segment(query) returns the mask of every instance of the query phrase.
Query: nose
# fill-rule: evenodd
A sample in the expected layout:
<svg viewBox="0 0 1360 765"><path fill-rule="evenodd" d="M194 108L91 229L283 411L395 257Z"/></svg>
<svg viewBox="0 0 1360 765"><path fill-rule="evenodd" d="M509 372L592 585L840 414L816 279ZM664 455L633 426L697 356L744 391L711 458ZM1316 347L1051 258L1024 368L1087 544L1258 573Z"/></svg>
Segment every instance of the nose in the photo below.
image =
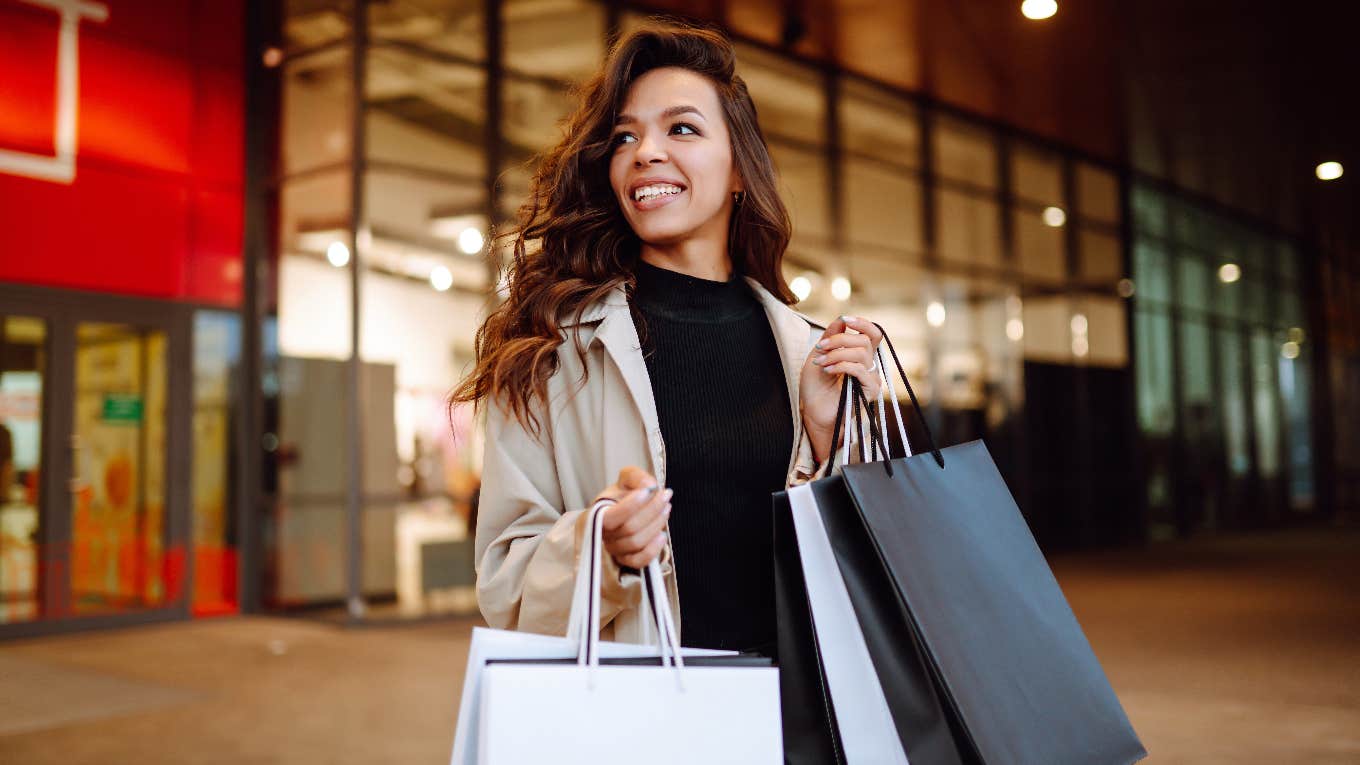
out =
<svg viewBox="0 0 1360 765"><path fill-rule="evenodd" d="M650 133L640 138L634 157L635 161L635 166L640 167L648 164L666 161L666 154L660 141L652 137Z"/></svg>

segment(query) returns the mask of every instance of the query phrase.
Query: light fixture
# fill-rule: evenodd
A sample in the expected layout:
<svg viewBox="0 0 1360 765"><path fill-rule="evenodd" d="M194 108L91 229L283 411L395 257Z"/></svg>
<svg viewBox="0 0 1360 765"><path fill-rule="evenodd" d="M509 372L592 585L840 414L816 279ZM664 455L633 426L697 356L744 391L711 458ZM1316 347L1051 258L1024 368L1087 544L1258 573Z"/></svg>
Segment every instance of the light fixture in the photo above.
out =
<svg viewBox="0 0 1360 765"><path fill-rule="evenodd" d="M1043 222L1047 225L1055 228L1062 227L1066 221L1066 215L1064 210L1058 207L1050 206L1044 209L1042 213Z"/></svg>
<svg viewBox="0 0 1360 765"><path fill-rule="evenodd" d="M1117 287L1117 291L1120 297L1127 299L1133 297L1135 293L1135 287L1134 283L1131 279L1126 278L1119 280Z"/></svg>
<svg viewBox="0 0 1360 765"><path fill-rule="evenodd" d="M837 277L831 281L830 289L833 298L839 301L845 301L849 299L852 293L852 286L850 281L844 277Z"/></svg>
<svg viewBox="0 0 1360 765"><path fill-rule="evenodd" d="M1288 330L1288 340L1301 345L1305 339L1305 333L1303 329L1299 327L1293 327Z"/></svg>
<svg viewBox="0 0 1360 765"><path fill-rule="evenodd" d="M1024 325L1022 320L1018 318L1013 318L1007 321L1006 328L1006 333L1009 339L1013 341L1018 342L1024 338Z"/></svg>
<svg viewBox="0 0 1360 765"><path fill-rule="evenodd" d="M926 312L927 322L933 327L941 327L945 322L947 318L947 312L945 306L941 303L937 301L932 301L928 306Z"/></svg>
<svg viewBox="0 0 1360 765"><path fill-rule="evenodd" d="M469 255L474 255L480 252L484 246L485 240L480 230L475 227L468 227L461 231L457 237L457 245L462 252Z"/></svg>
<svg viewBox="0 0 1360 765"><path fill-rule="evenodd" d="M1086 335L1089 327L1087 317L1083 314L1077 313L1072 316L1070 321L1070 325L1073 335L1080 336Z"/></svg>
<svg viewBox="0 0 1360 765"><path fill-rule="evenodd" d="M1240 280L1241 276L1241 269L1236 263L1225 263L1218 269L1218 276L1221 281L1226 284L1234 283Z"/></svg>
<svg viewBox="0 0 1360 765"><path fill-rule="evenodd" d="M430 283L437 291L444 292L451 288L453 281L453 275L447 267L441 265L435 267L431 272L429 279Z"/></svg>
<svg viewBox="0 0 1360 765"><path fill-rule="evenodd" d="M337 241L332 241L327 248L327 259L330 264L338 268L346 266L349 262L350 258L350 252L347 246L343 242Z"/></svg>
<svg viewBox="0 0 1360 765"><path fill-rule="evenodd" d="M1289 360L1297 359L1300 354L1300 348L1299 344L1291 340L1286 342L1282 345L1281 352L1282 357Z"/></svg>
<svg viewBox="0 0 1360 765"><path fill-rule="evenodd" d="M1321 180L1327 181L1339 179L1343 175L1344 169L1340 162L1334 161L1328 161L1318 164L1315 171L1317 177Z"/></svg>
<svg viewBox="0 0 1360 765"><path fill-rule="evenodd" d="M797 276L790 283L790 288L799 301L806 300L812 291L812 284L810 279L805 276Z"/></svg>
<svg viewBox="0 0 1360 765"><path fill-rule="evenodd" d="M275 68L283 61L283 53L281 49L274 46L270 46L265 49L262 55L262 62L266 68Z"/></svg>
<svg viewBox="0 0 1360 765"><path fill-rule="evenodd" d="M1022 314L1023 308L1023 302L1021 296L1012 294L1006 297L1006 309L1009 315L1018 316Z"/></svg>
<svg viewBox="0 0 1360 765"><path fill-rule="evenodd" d="M1027 18L1033 20L1042 20L1050 18L1056 14L1058 7L1056 0L1024 0L1021 5L1021 12Z"/></svg>
<svg viewBox="0 0 1360 765"><path fill-rule="evenodd" d="M1074 337L1072 341L1072 349L1073 353L1076 357L1083 358L1087 356L1089 352L1089 341L1084 335Z"/></svg>

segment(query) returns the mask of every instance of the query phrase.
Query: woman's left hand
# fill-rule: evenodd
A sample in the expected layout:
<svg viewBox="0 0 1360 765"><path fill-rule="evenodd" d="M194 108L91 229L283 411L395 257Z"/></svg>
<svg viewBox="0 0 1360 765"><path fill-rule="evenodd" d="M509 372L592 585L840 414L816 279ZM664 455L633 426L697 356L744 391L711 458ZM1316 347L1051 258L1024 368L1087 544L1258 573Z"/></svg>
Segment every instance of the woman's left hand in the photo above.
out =
<svg viewBox="0 0 1360 765"><path fill-rule="evenodd" d="M874 400L880 393L880 376L875 364L875 351L883 335L871 321L853 316L841 316L829 325L806 360L800 375L800 402L804 427L811 440L815 457L819 463L828 457L832 448L831 441L841 393L842 377L847 374L854 376L862 385L867 400Z"/></svg>

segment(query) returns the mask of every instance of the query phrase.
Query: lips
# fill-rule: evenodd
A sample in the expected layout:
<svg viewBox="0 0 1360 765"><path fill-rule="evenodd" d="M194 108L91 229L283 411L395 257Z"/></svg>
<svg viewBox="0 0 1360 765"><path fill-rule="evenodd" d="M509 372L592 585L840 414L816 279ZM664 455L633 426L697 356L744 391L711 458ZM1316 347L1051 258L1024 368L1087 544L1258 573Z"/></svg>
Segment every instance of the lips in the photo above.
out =
<svg viewBox="0 0 1360 765"><path fill-rule="evenodd" d="M628 188L628 199L636 210L643 211L655 209L666 205L687 191L687 187L683 184L670 178L651 176L635 180ZM641 199L637 198L645 192L649 193Z"/></svg>

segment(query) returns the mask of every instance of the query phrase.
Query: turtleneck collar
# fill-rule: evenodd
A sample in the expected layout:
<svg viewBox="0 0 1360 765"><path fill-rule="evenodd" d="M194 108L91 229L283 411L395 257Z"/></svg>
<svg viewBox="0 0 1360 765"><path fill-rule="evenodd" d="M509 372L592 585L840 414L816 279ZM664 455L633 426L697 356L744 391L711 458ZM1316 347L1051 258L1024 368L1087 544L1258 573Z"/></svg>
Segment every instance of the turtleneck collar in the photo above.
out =
<svg viewBox="0 0 1360 765"><path fill-rule="evenodd" d="M746 316L759 305L748 284L735 269L727 281L719 281L700 278L656 266L639 259L635 269L637 288L633 297L643 311L675 319L710 322L729 320Z"/></svg>

